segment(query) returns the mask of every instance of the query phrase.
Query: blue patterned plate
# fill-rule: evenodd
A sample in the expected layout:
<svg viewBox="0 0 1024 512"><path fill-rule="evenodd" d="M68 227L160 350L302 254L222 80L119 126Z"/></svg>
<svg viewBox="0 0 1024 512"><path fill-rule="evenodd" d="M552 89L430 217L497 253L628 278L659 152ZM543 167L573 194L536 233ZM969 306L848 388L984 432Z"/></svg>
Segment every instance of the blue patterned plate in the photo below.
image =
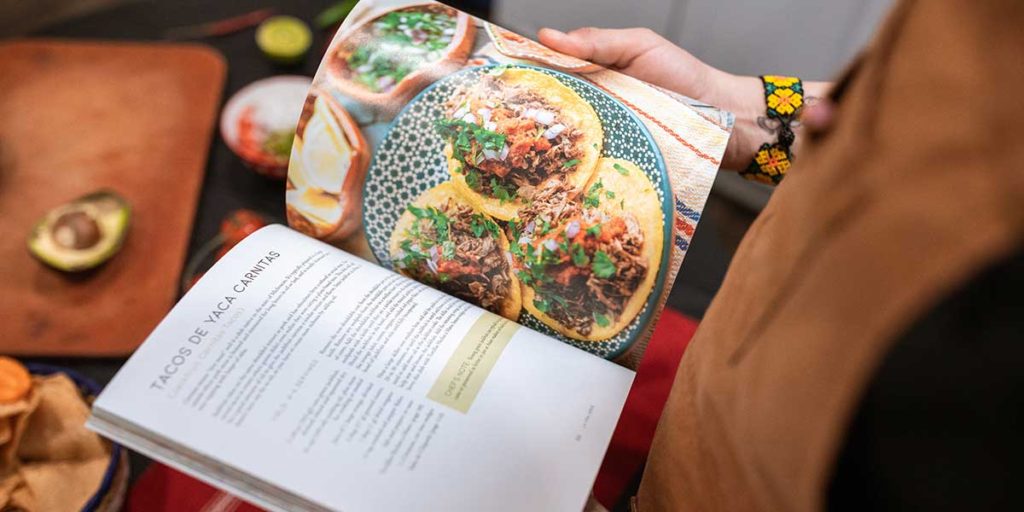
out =
<svg viewBox="0 0 1024 512"><path fill-rule="evenodd" d="M443 154L444 142L434 129L434 121L444 116L445 104L460 86L473 83L493 65L466 69L448 76L425 89L404 108L395 119L387 135L375 152L366 178L363 209L366 234L373 253L382 265L391 268L388 243L393 228L406 206L425 191L449 179L447 164ZM617 100L590 83L568 74L531 66L510 66L533 69L552 76L577 93L595 109L603 125L604 133L602 156L624 159L635 163L653 183L662 204L664 239L662 260L655 284L643 308L631 324L614 337L603 341L579 341L568 338L552 330L523 309L519 323L607 359L613 359L624 353L648 326L658 299L663 292L672 243L671 231L673 218L672 197L664 161L650 133L635 114Z"/></svg>

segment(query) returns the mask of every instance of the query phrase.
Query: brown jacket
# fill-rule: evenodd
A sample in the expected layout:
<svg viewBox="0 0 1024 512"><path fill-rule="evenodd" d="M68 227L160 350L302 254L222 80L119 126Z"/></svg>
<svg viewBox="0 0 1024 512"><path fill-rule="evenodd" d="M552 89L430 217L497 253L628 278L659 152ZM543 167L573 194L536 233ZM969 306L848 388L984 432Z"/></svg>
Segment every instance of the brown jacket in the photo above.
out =
<svg viewBox="0 0 1024 512"><path fill-rule="evenodd" d="M1024 3L1017 0L918 0L901 2L859 64L837 88L838 117L831 132L808 147L741 244L722 287L684 357L656 435L637 501L640 511L812 511L822 509L833 466L859 398L890 345L909 324L950 291L1024 242L1024 41Z"/></svg>

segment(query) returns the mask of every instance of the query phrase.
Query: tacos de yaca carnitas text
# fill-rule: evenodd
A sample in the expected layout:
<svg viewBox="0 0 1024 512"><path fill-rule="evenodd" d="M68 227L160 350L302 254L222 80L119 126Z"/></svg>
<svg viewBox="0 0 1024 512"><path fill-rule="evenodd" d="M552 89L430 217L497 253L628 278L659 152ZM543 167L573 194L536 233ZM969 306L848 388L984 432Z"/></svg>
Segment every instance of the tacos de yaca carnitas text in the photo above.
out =
<svg viewBox="0 0 1024 512"><path fill-rule="evenodd" d="M509 241L494 220L475 209L455 192L451 183L447 182L425 191L400 217L392 233L389 250L395 269L405 275L512 320L517 320L522 304L520 284L513 273L509 253Z"/></svg>
<svg viewBox="0 0 1024 512"><path fill-rule="evenodd" d="M651 182L635 164L623 160L602 158L592 179L581 195L575 195L560 182L539 191L531 204L520 212L520 218L510 221L508 226L517 278L523 283L523 302L527 310L545 324L566 336L585 341L596 341L611 338L627 326L642 309L654 285L660 265L664 239L661 203Z"/></svg>
<svg viewBox="0 0 1024 512"><path fill-rule="evenodd" d="M562 180L571 190L580 191L590 179L601 151L603 129L596 111L575 92L550 75L531 69L496 66L480 74L480 80L460 90L449 103L445 117L436 121L436 127L446 142L445 152L455 188L474 206L497 219L508 220L515 217L519 209L529 202L538 190L553 180Z"/></svg>

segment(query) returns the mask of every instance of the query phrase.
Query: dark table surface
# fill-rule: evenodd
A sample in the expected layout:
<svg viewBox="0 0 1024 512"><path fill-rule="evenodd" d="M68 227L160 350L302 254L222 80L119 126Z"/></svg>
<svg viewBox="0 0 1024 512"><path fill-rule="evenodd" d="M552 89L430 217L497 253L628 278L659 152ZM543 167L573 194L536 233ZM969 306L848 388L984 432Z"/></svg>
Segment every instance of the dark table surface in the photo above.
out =
<svg viewBox="0 0 1024 512"><path fill-rule="evenodd" d="M335 0L300 0L284 1L232 0L224 1L176 0L154 1L134 1L61 23L33 34L39 37L147 41L161 41L163 32L168 28L222 19L265 7L275 7L278 14L292 15L311 23L316 15ZM253 209L274 222L284 222L284 183L259 176L244 166L215 132L190 244L189 257L205 242L217 234L220 222L229 212L241 208ZM715 209L709 208L704 215L682 271L670 298L670 304L692 316L700 317L721 280L730 255L714 232ZM221 52L229 63L224 101L242 87L258 79L281 74L313 75L321 57L320 53L331 33L315 30L312 50L301 65L286 67L273 64L263 57L254 42L254 29L247 29L232 35L197 40ZM39 358L30 360L70 368L103 384L107 383L125 359ZM487 0L448 1L454 6L486 15ZM134 453L131 460L133 480L150 462L145 458Z"/></svg>

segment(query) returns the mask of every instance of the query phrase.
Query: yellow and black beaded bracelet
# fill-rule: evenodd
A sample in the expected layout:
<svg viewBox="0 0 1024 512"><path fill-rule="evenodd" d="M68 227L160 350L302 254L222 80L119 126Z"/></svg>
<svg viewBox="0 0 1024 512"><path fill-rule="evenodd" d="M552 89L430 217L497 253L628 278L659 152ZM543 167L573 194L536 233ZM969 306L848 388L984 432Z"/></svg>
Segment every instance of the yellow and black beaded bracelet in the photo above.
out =
<svg viewBox="0 0 1024 512"><path fill-rule="evenodd" d="M767 108L765 122L760 124L767 129L776 131L779 135L776 142L762 144L750 165L740 173L744 178L769 184L779 184L791 165L793 157L791 149L795 139L793 127L804 103L804 94L802 81L798 78L772 75L765 75L760 77L763 84Z"/></svg>

